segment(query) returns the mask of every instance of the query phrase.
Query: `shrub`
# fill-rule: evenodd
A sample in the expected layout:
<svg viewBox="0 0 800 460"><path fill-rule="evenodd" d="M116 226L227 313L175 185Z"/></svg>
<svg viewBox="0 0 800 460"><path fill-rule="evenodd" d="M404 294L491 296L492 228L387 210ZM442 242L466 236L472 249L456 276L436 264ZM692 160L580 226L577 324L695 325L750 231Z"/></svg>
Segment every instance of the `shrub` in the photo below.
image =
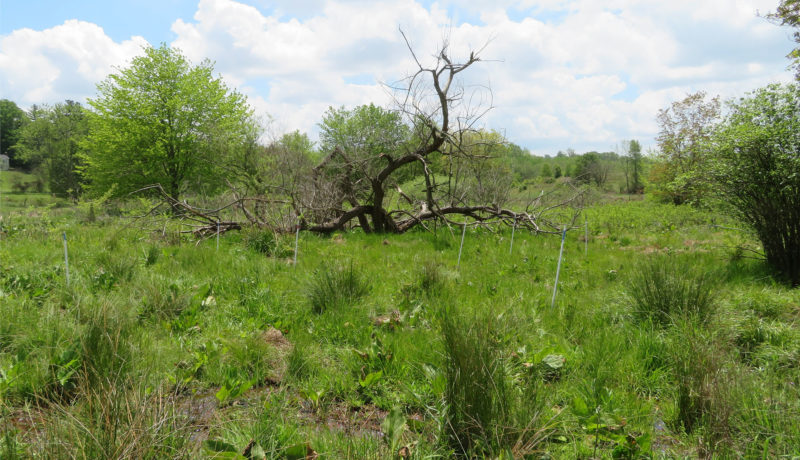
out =
<svg viewBox="0 0 800 460"><path fill-rule="evenodd" d="M701 322L707 322L714 312L716 293L714 286L715 277L692 268L672 257L666 256L658 256L649 258L636 266L628 283L628 294L634 308L634 314L642 320L649 320L658 325L664 326L674 322L678 319L691 317Z"/></svg>
<svg viewBox="0 0 800 460"><path fill-rule="evenodd" d="M800 285L800 173L800 84L780 85L776 84L760 89L731 105L731 113L716 131L713 176L719 185L718 192L730 211L749 225L762 243L767 262L793 285Z"/></svg>
<svg viewBox="0 0 800 460"><path fill-rule="evenodd" d="M338 308L354 302L369 293L369 283L366 277L351 263L345 267L340 266L326 267L316 270L307 288L307 295L314 313L322 313L330 309Z"/></svg>

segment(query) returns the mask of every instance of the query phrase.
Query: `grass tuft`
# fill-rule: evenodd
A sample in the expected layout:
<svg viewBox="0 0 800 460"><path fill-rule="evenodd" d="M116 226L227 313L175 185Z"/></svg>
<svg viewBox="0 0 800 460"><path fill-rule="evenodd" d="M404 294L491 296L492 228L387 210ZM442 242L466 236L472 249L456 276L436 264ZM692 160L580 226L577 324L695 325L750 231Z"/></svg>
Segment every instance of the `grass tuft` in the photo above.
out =
<svg viewBox="0 0 800 460"><path fill-rule="evenodd" d="M323 267L315 271L307 289L307 297L314 313L320 314L330 310L344 307L357 301L369 292L370 286L366 277L352 262L346 266Z"/></svg>
<svg viewBox="0 0 800 460"><path fill-rule="evenodd" d="M667 326L682 318L693 318L701 323L707 323L714 313L716 300L715 277L710 274L701 272L675 258L658 256L649 258L635 267L628 284L628 294L634 309L634 314L641 320L650 321L661 326Z"/></svg>

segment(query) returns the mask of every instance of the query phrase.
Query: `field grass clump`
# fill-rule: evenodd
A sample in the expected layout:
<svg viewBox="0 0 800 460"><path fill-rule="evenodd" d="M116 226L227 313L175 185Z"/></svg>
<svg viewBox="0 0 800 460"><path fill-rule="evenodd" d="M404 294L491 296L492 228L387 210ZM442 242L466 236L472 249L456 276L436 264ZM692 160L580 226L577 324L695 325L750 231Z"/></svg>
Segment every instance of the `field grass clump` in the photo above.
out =
<svg viewBox="0 0 800 460"><path fill-rule="evenodd" d="M243 240L247 248L269 256L273 254L277 248L278 244L278 240L274 232L254 229L245 232L243 236Z"/></svg>
<svg viewBox="0 0 800 460"><path fill-rule="evenodd" d="M438 293L444 285L445 279L441 264L432 260L426 260L420 267L417 277L417 285L421 291L428 295L432 295Z"/></svg>
<svg viewBox="0 0 800 460"><path fill-rule="evenodd" d="M370 289L370 284L365 274L351 262L347 265L340 265L321 267L316 270L308 284L306 291L306 295L314 313L320 314L330 310L338 309L354 303L369 293Z"/></svg>
<svg viewBox="0 0 800 460"><path fill-rule="evenodd" d="M676 392L675 404L676 408L675 423L689 434L702 426L707 429L706 436L718 442L727 435L729 430L728 420L734 408L728 394L727 355L724 347L711 332L706 331L689 321L683 321L676 325L669 338L669 356Z"/></svg>
<svg viewBox="0 0 800 460"><path fill-rule="evenodd" d="M503 358L503 350L498 341L497 319L488 314L470 314L459 311L453 306L442 310L440 314L442 340L444 345L446 386L444 396L446 407L446 432L449 445L460 456L484 455L499 451L499 441L508 419L510 390Z"/></svg>
<svg viewBox="0 0 800 460"><path fill-rule="evenodd" d="M634 315L641 320L650 321L661 326L667 326L682 318L693 318L701 323L707 323L714 313L716 305L716 277L711 274L701 271L675 257L667 256L656 256L649 258L635 266L628 284L628 294L634 309Z"/></svg>

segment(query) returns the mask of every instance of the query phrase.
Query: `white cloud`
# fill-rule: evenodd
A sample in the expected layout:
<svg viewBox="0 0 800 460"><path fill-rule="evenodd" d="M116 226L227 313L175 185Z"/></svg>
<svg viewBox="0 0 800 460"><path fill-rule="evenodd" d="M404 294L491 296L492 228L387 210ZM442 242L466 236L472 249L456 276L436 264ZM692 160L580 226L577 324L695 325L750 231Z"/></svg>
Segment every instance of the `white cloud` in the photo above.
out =
<svg viewBox="0 0 800 460"><path fill-rule="evenodd" d="M510 140L542 154L573 147L579 151L612 149L621 139L638 138L647 147L658 130L653 119L659 109L695 90L731 97L772 81L790 79L784 56L792 46L785 31L754 15L774 8L774 0L673 0L665 3L648 0L406 0L269 0L201 0L192 19L173 21L174 45L196 62L209 57L226 80L246 94L259 114L270 114L283 129L314 132L326 107L368 103L389 104L389 98L378 82L399 80L413 70L413 63L398 28L402 27L420 59L429 60L445 36L458 56L489 43L482 55L486 60L464 74L465 85L492 85L494 110L485 118L488 127L504 131ZM114 65L123 65L145 41L138 37L116 44L96 25L70 20L63 25L42 31L22 29L0 38L0 79L8 96L23 104L86 97Z"/></svg>
<svg viewBox="0 0 800 460"><path fill-rule="evenodd" d="M28 106L35 103L52 103L70 99L81 101L95 93L95 84L103 79L112 71L114 66L123 66L139 53L147 43L142 37L135 37L117 44L106 35L102 28L94 24L76 20L68 20L64 24L45 30L20 29L0 38L0 82L6 95L22 106Z"/></svg>

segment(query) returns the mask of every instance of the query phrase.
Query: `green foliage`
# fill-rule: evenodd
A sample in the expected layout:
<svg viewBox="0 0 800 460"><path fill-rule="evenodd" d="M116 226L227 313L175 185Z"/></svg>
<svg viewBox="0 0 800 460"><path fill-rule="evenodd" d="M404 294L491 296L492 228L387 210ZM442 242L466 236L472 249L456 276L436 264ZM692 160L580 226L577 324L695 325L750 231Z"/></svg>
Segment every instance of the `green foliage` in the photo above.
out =
<svg viewBox="0 0 800 460"><path fill-rule="evenodd" d="M777 7L776 11L767 15L767 18L783 26L788 26L794 28L793 37L796 44L800 44L800 34L797 30L800 26L800 3L796 0L780 0ZM795 68L795 79L800 81L800 48L794 48L786 57L792 61L791 67Z"/></svg>
<svg viewBox="0 0 800 460"><path fill-rule="evenodd" d="M250 128L250 111L244 96L227 88L220 78L213 78L213 65L207 60L194 67L180 51L163 45L158 48L145 48L144 55L134 58L130 66L110 76L98 85L98 96L88 102L94 110L89 118L90 132L86 145L85 170L93 194L102 194L116 184L115 195L121 196L147 185L160 183L169 195L175 198L187 190L203 190L209 193L224 177L219 167L224 163L215 150L221 145L241 145L245 140Z"/></svg>
<svg viewBox="0 0 800 460"><path fill-rule="evenodd" d="M578 180L585 183L592 183L601 188L607 181L610 167L603 162L598 154L594 152L588 152L578 157L574 177Z"/></svg>
<svg viewBox="0 0 800 460"><path fill-rule="evenodd" d="M228 405L234 399L242 395L256 383L256 380L251 380L243 381L240 379L236 379L230 382L227 382L214 394L220 405Z"/></svg>
<svg viewBox="0 0 800 460"><path fill-rule="evenodd" d="M364 177L374 179L387 162L381 155L395 155L402 152L409 140L410 131L403 121L402 115L398 112L381 108L373 104L359 106L350 110L343 107L336 109L329 107L319 125L320 131L320 148L324 155L329 155L338 148L341 155L332 156L330 164L326 169L328 174L345 175L353 184L358 184L353 191L355 196L364 199L371 189L370 181L360 180ZM397 180L401 182L407 178L400 175Z"/></svg>
<svg viewBox="0 0 800 460"><path fill-rule="evenodd" d="M18 158L15 146L19 140L20 130L24 127L28 120L24 111L17 106L14 102L7 99L0 99L0 153L9 157L11 167L19 167L25 164L24 159Z"/></svg>
<svg viewBox="0 0 800 460"><path fill-rule="evenodd" d="M268 256L274 255L278 247L278 239L274 232L267 230L253 229L246 232L243 239L247 247L255 251Z"/></svg>
<svg viewBox="0 0 800 460"><path fill-rule="evenodd" d="M46 178L51 192L61 196L77 197L81 191L83 182L78 172L81 166L81 157L80 146L88 134L89 127L86 112L78 102L69 101L57 104L51 108L34 106L29 113L30 121L18 132L19 140L16 149L18 158L38 168Z"/></svg>
<svg viewBox="0 0 800 460"><path fill-rule="evenodd" d="M427 260L422 263L418 276L418 280L417 283L420 290L429 295L437 295L444 285L444 277L441 265L435 261Z"/></svg>
<svg viewBox="0 0 800 460"><path fill-rule="evenodd" d="M450 447L463 456L486 454L497 448L497 440L509 413L508 379L503 361L503 353L497 339L499 332L495 318L488 314L470 315L451 307L440 311L440 324L446 359L445 368L446 382L445 399L447 411L446 433Z"/></svg>
<svg viewBox="0 0 800 460"><path fill-rule="evenodd" d="M729 210L752 228L761 242L768 263L793 285L800 285L800 200L800 110L800 85L771 85L759 90L731 105L731 112L716 132L713 176L719 186L716 190Z"/></svg>
<svg viewBox="0 0 800 460"><path fill-rule="evenodd" d="M720 118L720 100L715 96L706 102L706 93L701 91L690 95L680 101L674 102L667 108L659 111L657 118L660 130L656 139L659 149L657 165L651 169L649 181L654 185L653 193L662 201L676 204L691 203L700 203L709 192L709 184L707 170L709 165L711 136Z"/></svg>
<svg viewBox="0 0 800 460"><path fill-rule="evenodd" d="M729 397L729 379L734 378L725 374L725 351L720 348L718 339L711 333L688 321L681 321L670 336L669 345L670 364L676 384L676 425L688 432L704 428L713 449L715 444L730 434L729 422L731 414L735 409Z"/></svg>
<svg viewBox="0 0 800 460"><path fill-rule="evenodd" d="M316 270L306 289L306 295L314 313L320 314L330 310L337 310L351 305L369 292L370 285L366 277L351 261L347 266L338 265L323 267Z"/></svg>
<svg viewBox="0 0 800 460"><path fill-rule="evenodd" d="M626 191L629 193L640 193L644 190L644 185L642 181L643 171L643 158L641 148L641 144L636 140L632 140L624 143L626 155L624 157L624 169L626 181Z"/></svg>
<svg viewBox="0 0 800 460"><path fill-rule="evenodd" d="M687 318L703 323L707 323L714 313L716 292L716 277L708 273L701 272L675 257L660 256L650 258L636 265L628 284L628 292L634 308L634 314L642 320L649 320L658 325L665 326Z"/></svg>
<svg viewBox="0 0 800 460"><path fill-rule="evenodd" d="M552 310L549 303L560 239L516 230L513 255L508 252L509 228L470 230L458 272L455 268L460 236L443 230L377 237L352 231L339 238L303 237L303 260L295 267L237 244L196 244L188 239L166 246L98 210L97 223L86 223L84 208L13 211L5 215L0 282L0 457L15 449L21 458L299 458L316 455L332 458L554 458L777 458L794 456L800 443L797 309L800 293L775 282L756 260L728 261L729 246L758 244L752 235L712 226L740 227L733 219L703 209L665 205L646 200L619 199L585 208L590 226L589 254L585 256L582 231L567 233L559 290L562 307ZM663 276L667 298L678 283L719 269L724 276L713 278L715 304L709 319L682 304L633 318L621 283L638 275L641 257L675 265ZM338 266L346 275L351 260L358 278L368 282L368 292L315 315L311 310L308 287L324 279L320 272ZM65 286L60 235L65 228L70 235L71 286ZM331 282L320 297L336 299L351 282ZM119 204L121 213L138 204ZM147 266L148 251L156 260ZM663 316L669 328L656 323Z"/></svg>

